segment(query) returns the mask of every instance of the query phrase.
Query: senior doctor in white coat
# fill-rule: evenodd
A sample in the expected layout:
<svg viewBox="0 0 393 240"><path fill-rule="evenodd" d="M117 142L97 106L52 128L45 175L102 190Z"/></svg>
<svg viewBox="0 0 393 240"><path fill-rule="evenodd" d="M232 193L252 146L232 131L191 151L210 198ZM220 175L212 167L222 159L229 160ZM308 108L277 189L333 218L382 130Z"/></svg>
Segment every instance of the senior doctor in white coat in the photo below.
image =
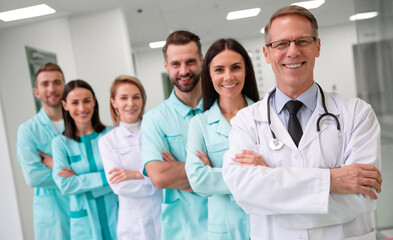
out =
<svg viewBox="0 0 393 240"><path fill-rule="evenodd" d="M145 91L141 83L137 78L125 75L121 75L115 79L111 86L110 95L110 106L112 121L116 127L105 135L99 141L99 148L106 175L108 182L114 193L119 196L119 209L117 231L117 239L122 240L160 240L161 225L160 221L162 194L161 190L156 189L149 178L143 176L141 172L142 168L141 142L140 141L141 131L140 126L146 100L146 96Z"/></svg>
<svg viewBox="0 0 393 240"><path fill-rule="evenodd" d="M306 9L296 6L289 6L278 10L265 26L265 44L263 51L267 62L271 64L277 80L277 86L269 91L262 101L239 111L236 117L231 120L232 128L229 138L229 149L224 156L223 177L237 202L250 216L252 240L293 239L330 240L335 239L376 239L373 218L376 206L377 192L381 191L382 180L379 169L381 165L380 150L380 128L376 117L370 105L361 100L324 92L313 80L313 70L316 58L320 53L320 43L317 23L313 15ZM289 100L298 100L292 104L298 108L291 113ZM317 125L320 125L320 138L317 132ZM318 121L319 117L329 111L329 113ZM253 155L249 150L259 153ZM339 125L341 133L337 134Z"/></svg>

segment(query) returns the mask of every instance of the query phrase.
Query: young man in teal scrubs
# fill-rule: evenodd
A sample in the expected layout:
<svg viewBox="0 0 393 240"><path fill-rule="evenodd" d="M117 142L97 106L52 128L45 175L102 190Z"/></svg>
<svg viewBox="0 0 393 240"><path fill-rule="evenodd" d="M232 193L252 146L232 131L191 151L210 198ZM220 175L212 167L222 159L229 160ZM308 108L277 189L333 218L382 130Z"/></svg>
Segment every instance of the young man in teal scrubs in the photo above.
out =
<svg viewBox="0 0 393 240"><path fill-rule="evenodd" d="M64 126L61 105L61 100L63 93L65 84L63 72L58 65L52 63L48 63L40 66L35 75L35 82L34 95L41 100L42 106L39 112L32 118L19 126L17 138L17 157L28 185L34 188L33 212L34 216L34 238L42 240L65 239L69 239L69 202L68 197L63 196L57 187L52 177L52 169L53 163L51 155L51 142L54 137L58 135L64 130Z"/></svg>
<svg viewBox="0 0 393 240"><path fill-rule="evenodd" d="M188 31L177 31L169 35L163 48L164 64L170 79L174 86L174 90L168 99L144 115L142 123L142 150L144 166L143 173L149 177L157 188L164 189L163 193L162 214L161 218L162 226L162 239L166 240L203 239L207 239L207 199L194 193L189 184L185 170L187 133L190 119L197 114L202 113L202 108L200 75L203 58L201 51L201 45L198 36Z"/></svg>

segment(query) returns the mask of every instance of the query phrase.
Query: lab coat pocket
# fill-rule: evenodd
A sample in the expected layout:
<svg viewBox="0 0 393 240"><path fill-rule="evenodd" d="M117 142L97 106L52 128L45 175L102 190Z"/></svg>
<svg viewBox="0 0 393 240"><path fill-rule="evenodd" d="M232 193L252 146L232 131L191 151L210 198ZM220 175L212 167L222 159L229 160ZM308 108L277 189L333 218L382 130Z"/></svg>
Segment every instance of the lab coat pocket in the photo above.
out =
<svg viewBox="0 0 393 240"><path fill-rule="evenodd" d="M69 158L70 164L73 164L78 162L81 161L81 155L73 155L75 156L70 156Z"/></svg>
<svg viewBox="0 0 393 240"><path fill-rule="evenodd" d="M355 237L351 237L343 239L345 240L375 240L376 238L376 234L374 228L372 231L368 233L361 236Z"/></svg>
<svg viewBox="0 0 393 240"><path fill-rule="evenodd" d="M54 196L51 194L38 194L40 195L35 195L33 201L33 207L34 225L38 228L46 228L53 227L55 224L57 220L55 214L55 206L54 208L55 201Z"/></svg>
<svg viewBox="0 0 393 240"><path fill-rule="evenodd" d="M186 235L184 235L184 225L186 222L183 216L181 204L180 199L176 199L174 202L166 203L162 203L162 207L161 222L163 227L162 232L162 238L165 239L176 239L175 235L181 238L177 238L180 239Z"/></svg>
<svg viewBox="0 0 393 240"><path fill-rule="evenodd" d="M222 167L223 163L223 157L224 153L228 150L228 141L227 141L219 143L207 145L206 147L207 149L207 153L211 162L214 168L215 167Z"/></svg>
<svg viewBox="0 0 393 240"><path fill-rule="evenodd" d="M175 158L176 160L181 162L185 162L185 155L186 157L185 148L185 144L182 133L177 135L171 136L166 136L169 146L169 150Z"/></svg>
<svg viewBox="0 0 393 240"><path fill-rule="evenodd" d="M91 239L92 236L90 224L88 214L86 209L82 209L78 211L71 211L70 214L70 223L71 235L71 239Z"/></svg>
<svg viewBox="0 0 393 240"><path fill-rule="evenodd" d="M216 225L208 223L208 239L215 240L219 240L230 239L228 232L225 225L224 224L220 225Z"/></svg>

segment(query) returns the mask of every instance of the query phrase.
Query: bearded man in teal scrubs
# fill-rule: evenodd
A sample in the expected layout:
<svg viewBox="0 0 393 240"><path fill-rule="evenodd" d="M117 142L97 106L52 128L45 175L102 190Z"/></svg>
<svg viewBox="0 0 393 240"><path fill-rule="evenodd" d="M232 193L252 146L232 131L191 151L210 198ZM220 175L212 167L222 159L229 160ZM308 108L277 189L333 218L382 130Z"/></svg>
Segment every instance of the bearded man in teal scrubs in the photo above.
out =
<svg viewBox="0 0 393 240"><path fill-rule="evenodd" d="M194 193L190 186L185 170L187 133L190 119L195 115L203 112L201 97L202 97L200 75L203 58L201 51L201 45L198 36L188 31L177 31L169 35L163 48L164 58L164 64L174 88L169 98L143 116L142 125L142 153L144 165L143 173L149 177L155 186L163 190L162 214L161 218L162 226L162 239L167 240L202 239L207 239L207 199Z"/></svg>
<svg viewBox="0 0 393 240"><path fill-rule="evenodd" d="M69 218L69 202L68 197L62 195L55 183L52 177L52 166L53 166L51 146L52 139L61 133L64 129L61 102L65 84L63 72L58 65L52 63L48 63L39 67L35 75L35 88L33 89L35 97L41 100L42 106L39 112L32 118L21 124L18 130L17 141L17 158L20 164L27 184L34 189L33 211L34 219L34 238L42 240L65 239L70 239Z"/></svg>

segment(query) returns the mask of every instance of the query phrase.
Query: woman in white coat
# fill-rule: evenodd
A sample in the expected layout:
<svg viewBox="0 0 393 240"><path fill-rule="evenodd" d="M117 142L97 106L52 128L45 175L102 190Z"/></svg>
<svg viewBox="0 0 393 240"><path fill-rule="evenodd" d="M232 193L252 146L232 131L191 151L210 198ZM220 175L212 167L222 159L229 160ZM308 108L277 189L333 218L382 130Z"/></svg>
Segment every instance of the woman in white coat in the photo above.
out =
<svg viewBox="0 0 393 240"><path fill-rule="evenodd" d="M141 135L140 126L146 100L145 90L139 80L130 76L123 75L116 78L112 84L110 92L110 106L112 121L116 127L100 139L99 144L99 148L108 182L115 194L119 195L119 209L117 235L119 240L124 239L160 239L160 221L162 193L154 187L149 178L144 177L141 172L142 166L140 137Z"/></svg>

